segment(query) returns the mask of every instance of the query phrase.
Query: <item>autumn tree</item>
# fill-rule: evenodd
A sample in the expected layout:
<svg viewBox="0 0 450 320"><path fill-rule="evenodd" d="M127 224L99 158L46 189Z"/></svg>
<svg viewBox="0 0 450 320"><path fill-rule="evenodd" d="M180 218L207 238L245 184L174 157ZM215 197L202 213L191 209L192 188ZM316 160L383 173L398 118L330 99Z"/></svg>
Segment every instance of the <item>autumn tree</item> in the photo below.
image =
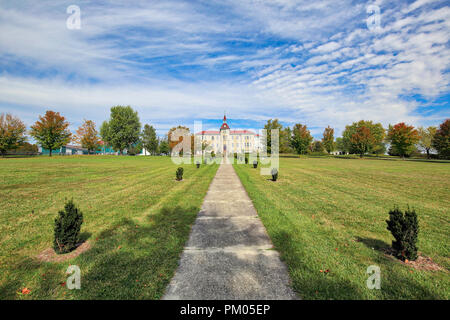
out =
<svg viewBox="0 0 450 320"><path fill-rule="evenodd" d="M334 129L329 126L324 130L323 134L322 143L322 144L325 149L328 153L330 153L335 150L336 144L335 146L334 137Z"/></svg>
<svg viewBox="0 0 450 320"><path fill-rule="evenodd" d="M375 142L375 138L372 133L369 127L361 126L357 128L355 133L353 133L352 137L351 135L350 142L355 153L359 154L361 158L362 158L364 154L368 152Z"/></svg>
<svg viewBox="0 0 450 320"><path fill-rule="evenodd" d="M66 120L65 117L61 116L59 112L50 111L46 111L46 113L43 117L39 115L39 119L31 128L30 135L35 138L35 140L39 142L42 147L49 150L49 156L52 157L52 151L60 148L70 142L72 134L68 129L69 124Z"/></svg>
<svg viewBox="0 0 450 320"><path fill-rule="evenodd" d="M139 140L141 131L141 125L137 111L135 111L129 106L113 106L111 110L110 120L103 123L100 131L102 138L107 144L117 150L122 154L125 149L133 148Z"/></svg>
<svg viewBox="0 0 450 320"><path fill-rule="evenodd" d="M144 127L142 134L142 144L145 149L150 153L154 155L157 153L158 147L158 138L156 134L156 131L154 127L147 124Z"/></svg>
<svg viewBox="0 0 450 320"><path fill-rule="evenodd" d="M307 151L313 139L306 125L299 124L295 124L293 128L293 135L291 141L292 146L296 151L299 154L305 154Z"/></svg>
<svg viewBox="0 0 450 320"><path fill-rule="evenodd" d="M94 152L98 150L100 146L100 139L98 135L98 131L96 130L96 126L94 122L90 120L84 120L84 123L78 129L75 136L74 141L80 144L84 148L88 149L88 153Z"/></svg>
<svg viewBox="0 0 450 320"><path fill-rule="evenodd" d="M0 153L3 157L8 150L13 150L19 148L26 140L26 127L22 121L18 118L13 116L10 114L5 114L1 113L0 116Z"/></svg>
<svg viewBox="0 0 450 320"><path fill-rule="evenodd" d="M427 128L421 127L418 128L418 133L420 137L418 142L419 146L423 148L426 152L428 160L430 157L430 150L433 148L432 143L435 134L437 130L437 128L433 126L431 126Z"/></svg>
<svg viewBox="0 0 450 320"><path fill-rule="evenodd" d="M189 144L192 148L192 139L190 133L190 129L184 126L179 125L179 126L171 128L168 133L167 135L168 139L168 143L170 151L172 151L178 144L183 142L183 140L184 136L188 136L190 140ZM178 133L185 132L179 136L178 140L174 139L172 139L172 137L177 129L181 131ZM184 150L187 151L189 150Z"/></svg>
<svg viewBox="0 0 450 320"><path fill-rule="evenodd" d="M419 140L419 134L417 130L412 126L410 126L402 122L397 124L393 126L389 124L387 139L391 144L391 145L395 150L403 159L405 155L410 154L414 149L416 144Z"/></svg>
<svg viewBox="0 0 450 320"><path fill-rule="evenodd" d="M362 121L352 123L352 125L347 125L343 133L342 138L342 146L345 151L354 154L360 154L361 149L361 145L358 143L352 143L352 138L355 133L357 133L358 128L364 127L365 129L359 132L360 135L365 131L369 130L372 137L370 140L370 145L366 145L366 153L371 152L377 153L384 152L385 148L383 144L385 137L385 130L380 123L374 123L371 121L360 120Z"/></svg>
<svg viewBox="0 0 450 320"><path fill-rule="evenodd" d="M445 158L450 158L450 119L446 119L440 126L438 130L436 132L433 139L432 143L433 147L437 150L440 157Z"/></svg>

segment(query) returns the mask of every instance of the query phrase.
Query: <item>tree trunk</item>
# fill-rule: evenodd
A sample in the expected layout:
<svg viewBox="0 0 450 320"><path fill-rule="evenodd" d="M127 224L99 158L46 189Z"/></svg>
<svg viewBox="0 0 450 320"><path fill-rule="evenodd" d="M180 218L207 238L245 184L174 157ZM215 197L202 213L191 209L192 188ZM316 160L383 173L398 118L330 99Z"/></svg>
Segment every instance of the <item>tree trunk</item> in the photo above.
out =
<svg viewBox="0 0 450 320"><path fill-rule="evenodd" d="M52 157L52 149L49 149L49 157Z"/></svg>
<svg viewBox="0 0 450 320"><path fill-rule="evenodd" d="M363 153L361 153L360 156L360 158L363 158Z"/></svg>
<svg viewBox="0 0 450 320"><path fill-rule="evenodd" d="M427 155L427 159L430 159L430 154L429 150L431 149L426 149Z"/></svg>

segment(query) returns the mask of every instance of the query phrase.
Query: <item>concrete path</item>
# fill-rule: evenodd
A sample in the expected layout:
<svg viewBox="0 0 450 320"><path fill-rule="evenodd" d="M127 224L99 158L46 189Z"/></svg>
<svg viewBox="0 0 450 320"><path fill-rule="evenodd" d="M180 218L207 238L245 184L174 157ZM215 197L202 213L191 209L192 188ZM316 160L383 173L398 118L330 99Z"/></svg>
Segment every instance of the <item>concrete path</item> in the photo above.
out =
<svg viewBox="0 0 450 320"><path fill-rule="evenodd" d="M280 261L278 253L272 249L272 244L261 222L253 205L232 166L228 164L221 164L211 184L180 260L180 264L164 295L163 299L169 300L180 299L218 300L233 299L257 300L270 299L298 299L289 285L289 278L286 266Z"/></svg>

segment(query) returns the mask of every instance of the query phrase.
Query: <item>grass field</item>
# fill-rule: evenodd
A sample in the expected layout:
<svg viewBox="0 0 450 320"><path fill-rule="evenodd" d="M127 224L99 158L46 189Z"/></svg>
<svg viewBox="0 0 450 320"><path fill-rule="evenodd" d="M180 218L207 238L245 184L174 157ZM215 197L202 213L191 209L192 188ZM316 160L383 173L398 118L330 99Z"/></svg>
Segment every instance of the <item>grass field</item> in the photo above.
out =
<svg viewBox="0 0 450 320"><path fill-rule="evenodd" d="M184 165L184 182L175 182L175 166L168 157L74 156L70 157L44 157L17 159L0 159L0 299L159 299L177 267L178 259L210 183L217 169L217 165L202 166L199 170L192 165ZM35 256L53 244L53 224L58 211L63 208L65 200L73 198L84 214L82 237L91 243L92 248L78 257L61 263L47 263L36 261ZM69 290L64 286L67 276L64 272L71 263L81 268L82 290ZM30 294L24 295L20 292L25 287L31 290Z"/></svg>
<svg viewBox="0 0 450 320"><path fill-rule="evenodd" d="M450 237L450 163L393 160L320 158L280 158L279 181L271 182L268 176L261 176L259 169L254 169L247 165L235 165L236 170L255 206L275 246L288 266L294 289L305 299L450 299L450 277L448 272L450 265L449 241ZM420 229L418 246L420 251L443 267L445 271L419 271L386 256L382 250L390 246L392 238L386 227L387 212L396 205L403 209L409 206L415 208L419 217ZM381 290L370 290L366 287L367 269L371 264L381 267Z"/></svg>

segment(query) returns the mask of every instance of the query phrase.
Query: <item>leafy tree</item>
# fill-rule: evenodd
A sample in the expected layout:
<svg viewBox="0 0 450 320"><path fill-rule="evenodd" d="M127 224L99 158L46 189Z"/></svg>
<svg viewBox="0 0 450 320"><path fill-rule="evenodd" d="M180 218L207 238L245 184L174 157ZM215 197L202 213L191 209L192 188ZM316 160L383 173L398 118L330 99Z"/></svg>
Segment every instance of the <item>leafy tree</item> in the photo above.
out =
<svg viewBox="0 0 450 320"><path fill-rule="evenodd" d="M271 134L271 130L278 129L279 131L279 145L280 147L283 143L281 142L282 138L282 131L283 127L281 123L280 124L278 119L271 120L273 119L269 119L264 127L265 130L266 128L267 149L267 153L271 155L271 149L272 141Z"/></svg>
<svg viewBox="0 0 450 320"><path fill-rule="evenodd" d="M437 150L440 157L445 158L450 158L450 119L447 119L441 124L439 128L436 132L433 139L432 143L433 147Z"/></svg>
<svg viewBox="0 0 450 320"><path fill-rule="evenodd" d="M313 139L306 125L299 124L295 124L294 128L293 129L293 136L291 142L292 146L296 151L299 154L305 154L307 151Z"/></svg>
<svg viewBox="0 0 450 320"><path fill-rule="evenodd" d="M413 126L409 126L402 122L397 124L393 126L389 124L389 128L387 138L391 145L402 158L406 155L411 153L415 149L415 145L419 140L419 135L417 130Z"/></svg>
<svg viewBox="0 0 450 320"><path fill-rule="evenodd" d="M160 140L159 143L159 152L162 154L169 154L170 150L168 142L167 137L165 138Z"/></svg>
<svg viewBox="0 0 450 320"><path fill-rule="evenodd" d="M374 144L375 139L370 129L370 128L363 126L357 128L355 133L352 136L350 140L353 150L360 155L361 159L365 153L367 153Z"/></svg>
<svg viewBox="0 0 450 320"><path fill-rule="evenodd" d="M367 145L366 153L371 152L375 152L375 150L382 150L383 146L380 145L383 143L385 136L385 130L380 123L374 123L371 121L360 120L362 121L352 123L352 125L347 125L343 133L342 141L343 147L345 151L354 154L360 154L361 149L361 145L352 143L352 138L355 133L357 133L358 128L364 127L370 130L370 135L374 138L370 140L370 145ZM362 134L361 130L359 133Z"/></svg>
<svg viewBox="0 0 450 320"><path fill-rule="evenodd" d="M427 127L429 128L420 127L417 129L420 137L418 144L421 147L426 151L428 160L430 157L430 150L431 150L433 146L432 145L433 138L436 132L437 128L433 126Z"/></svg>
<svg viewBox="0 0 450 320"><path fill-rule="evenodd" d="M26 131L26 127L22 121L18 118L13 116L10 114L5 114L1 113L0 116L0 154L4 156L8 150L12 150L16 149L22 145L26 141L26 137L25 135Z"/></svg>
<svg viewBox="0 0 450 320"><path fill-rule="evenodd" d="M329 153L330 153L335 150L336 144L335 146L334 137L334 129L329 126L324 130L322 141L322 144L325 150Z"/></svg>
<svg viewBox="0 0 450 320"><path fill-rule="evenodd" d="M174 141L172 141L172 134L173 134L175 130L179 129L181 130L185 130L186 135L189 135L190 137L190 129L187 127L179 125L179 126L171 128L168 133L167 135L168 139L168 143L170 151L172 151L178 144L182 142L184 137L182 136L180 136L178 140ZM190 144L192 148L192 138L189 139L191 139Z"/></svg>
<svg viewBox="0 0 450 320"><path fill-rule="evenodd" d="M84 120L83 125L78 128L77 133L74 140L78 143L84 148L88 149L88 153L94 152L98 150L100 146L100 139L94 122L90 120Z"/></svg>
<svg viewBox="0 0 450 320"><path fill-rule="evenodd" d="M291 145L292 133L292 129L289 127L284 128L286 129L281 130L280 135L280 153L293 153L293 149Z"/></svg>
<svg viewBox="0 0 450 320"><path fill-rule="evenodd" d="M127 148L127 154L132 156L140 154L142 151L142 143L143 142L139 141L138 142L134 144Z"/></svg>
<svg viewBox="0 0 450 320"><path fill-rule="evenodd" d="M21 146L16 149L15 148L15 153L20 154L27 154L29 155L38 153L38 146L35 144L31 144L27 142L24 142Z"/></svg>
<svg viewBox="0 0 450 320"><path fill-rule="evenodd" d="M312 152L322 152L324 151L324 147L321 141L315 140L310 146L311 153Z"/></svg>
<svg viewBox="0 0 450 320"><path fill-rule="evenodd" d="M102 123L101 131L101 135L104 141L122 154L125 149L132 148L139 140L141 128L140 119L139 121L138 113L129 106L116 106L111 108L111 112L110 121Z"/></svg>
<svg viewBox="0 0 450 320"><path fill-rule="evenodd" d="M71 138L71 133L68 129L69 123L64 120L66 119L57 112L50 111L46 111L46 113L43 117L39 115L39 119L31 128L30 135L36 139L40 143L42 147L49 150L49 156L52 157L52 151L60 148L70 142Z"/></svg>
<svg viewBox="0 0 450 320"><path fill-rule="evenodd" d="M337 139L336 137L336 148L337 150L345 153L349 152L348 148L347 147L344 142L344 139L342 137L338 137Z"/></svg>
<svg viewBox="0 0 450 320"><path fill-rule="evenodd" d="M147 124L144 127L142 135L142 144L145 149L150 153L154 155L157 153L158 147L158 138L156 134L156 131L154 127Z"/></svg>

